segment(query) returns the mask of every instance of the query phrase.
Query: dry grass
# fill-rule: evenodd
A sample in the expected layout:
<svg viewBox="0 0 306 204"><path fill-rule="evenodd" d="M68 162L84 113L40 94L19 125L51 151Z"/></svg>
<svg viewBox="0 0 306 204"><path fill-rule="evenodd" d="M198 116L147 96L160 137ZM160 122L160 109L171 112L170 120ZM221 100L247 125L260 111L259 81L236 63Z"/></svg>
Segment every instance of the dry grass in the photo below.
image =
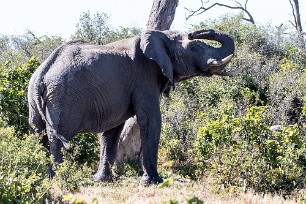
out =
<svg viewBox="0 0 306 204"><path fill-rule="evenodd" d="M86 187L81 187L78 192L73 194L73 197L90 203L95 198L97 199L99 204L116 203L128 203L132 204L155 203L170 203L170 201L177 201L180 203L186 203L190 198L196 197L208 204L230 204L234 203L241 204L288 204L297 203L292 199L285 199L280 196L276 196L266 195L264 196L252 193L251 192L238 194L229 194L219 195L213 194L209 188L209 183L199 182L193 182L189 180L184 180L176 179L173 185L167 187L161 188L159 186L153 185L149 187L144 187L139 184L139 178L121 178L121 179L112 183L104 184L106 183L98 183L94 186Z"/></svg>

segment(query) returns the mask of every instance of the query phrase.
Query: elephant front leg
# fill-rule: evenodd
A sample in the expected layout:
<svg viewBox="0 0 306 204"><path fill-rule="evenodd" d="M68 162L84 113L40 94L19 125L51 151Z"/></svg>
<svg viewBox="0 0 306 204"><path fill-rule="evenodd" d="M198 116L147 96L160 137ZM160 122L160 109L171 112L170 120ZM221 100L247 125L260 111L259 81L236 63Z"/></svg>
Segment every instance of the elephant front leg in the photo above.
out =
<svg viewBox="0 0 306 204"><path fill-rule="evenodd" d="M137 116L140 129L141 140L142 144L143 162L144 173L140 182L144 185L148 185L153 183L155 184L164 182L159 175L157 171L158 147L160 138L161 124L161 118L159 109L153 113L149 113L144 111Z"/></svg>
<svg viewBox="0 0 306 204"><path fill-rule="evenodd" d="M124 126L124 123L119 126L103 133L98 133L100 144L100 161L98 170L94 176L94 180L99 181L109 181L113 178L112 177L110 169L110 165L113 165L114 161L116 157L117 150L119 138L121 133Z"/></svg>

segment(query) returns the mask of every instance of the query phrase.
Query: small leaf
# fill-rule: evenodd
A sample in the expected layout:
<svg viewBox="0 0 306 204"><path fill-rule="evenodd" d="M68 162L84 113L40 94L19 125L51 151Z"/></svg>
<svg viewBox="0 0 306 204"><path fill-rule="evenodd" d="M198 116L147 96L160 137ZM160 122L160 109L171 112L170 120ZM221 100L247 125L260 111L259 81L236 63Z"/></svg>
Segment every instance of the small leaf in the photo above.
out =
<svg viewBox="0 0 306 204"><path fill-rule="evenodd" d="M174 160L171 160L166 162L161 166L166 167L173 167L174 163Z"/></svg>
<svg viewBox="0 0 306 204"><path fill-rule="evenodd" d="M175 178L171 177L167 179L162 183L157 187L162 188L172 186L174 182L174 179Z"/></svg>

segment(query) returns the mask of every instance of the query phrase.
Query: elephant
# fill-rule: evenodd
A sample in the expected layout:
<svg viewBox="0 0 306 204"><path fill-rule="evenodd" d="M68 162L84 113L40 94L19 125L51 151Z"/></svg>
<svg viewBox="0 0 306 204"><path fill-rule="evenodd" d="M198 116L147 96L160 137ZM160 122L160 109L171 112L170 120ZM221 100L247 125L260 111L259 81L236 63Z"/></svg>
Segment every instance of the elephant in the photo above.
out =
<svg viewBox="0 0 306 204"><path fill-rule="evenodd" d="M158 151L161 129L160 97L162 92L176 83L194 76L232 76L234 71L227 72L223 70L233 57L235 48L234 42L229 34L216 30L200 30L187 34L182 34L170 31L146 30L141 35L104 45L94 45L82 40L72 41L62 45L53 51L49 57L38 67L31 77L28 88L29 124L33 132L46 134L50 145L50 152L57 164L63 162L61 148L69 148L68 142L79 132L88 132L99 133L100 151L100 158L98 170L93 176L96 181L110 181L112 177L110 167L115 160L119 138L126 120L136 115L140 130L143 161L143 175L140 182L145 185L159 183L163 181L157 170ZM216 47L207 44L200 39L218 41L222 46ZM54 177L56 168L54 164L50 169L50 175Z"/></svg>

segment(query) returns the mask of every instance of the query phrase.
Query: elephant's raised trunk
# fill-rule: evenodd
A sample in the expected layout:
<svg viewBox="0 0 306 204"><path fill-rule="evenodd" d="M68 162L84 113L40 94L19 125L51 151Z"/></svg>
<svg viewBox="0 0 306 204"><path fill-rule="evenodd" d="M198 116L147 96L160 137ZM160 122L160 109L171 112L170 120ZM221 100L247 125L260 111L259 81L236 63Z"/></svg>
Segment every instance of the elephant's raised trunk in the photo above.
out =
<svg viewBox="0 0 306 204"><path fill-rule="evenodd" d="M234 42L232 38L227 34L216 30L200 30L189 34L188 37L189 40L200 39L214 40L222 44L223 45L219 48L212 48L214 55L211 59L209 59L207 63L211 66L210 67L209 73L219 75L226 76L230 76L235 72L229 72L227 73L222 70L230 61L233 56L235 48Z"/></svg>

